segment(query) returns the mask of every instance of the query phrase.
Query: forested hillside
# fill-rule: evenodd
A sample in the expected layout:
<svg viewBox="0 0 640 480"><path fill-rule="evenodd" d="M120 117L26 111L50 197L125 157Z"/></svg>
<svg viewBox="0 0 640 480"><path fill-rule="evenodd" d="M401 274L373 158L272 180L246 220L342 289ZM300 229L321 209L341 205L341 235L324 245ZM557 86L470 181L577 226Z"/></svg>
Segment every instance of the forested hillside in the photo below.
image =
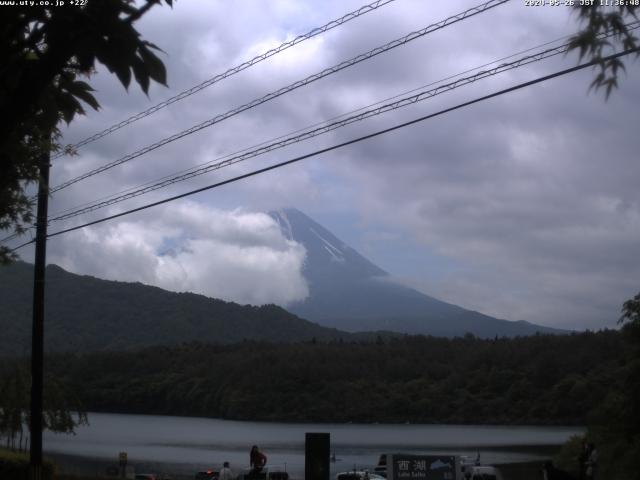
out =
<svg viewBox="0 0 640 480"><path fill-rule="evenodd" d="M70 273L53 264L47 267L45 351L82 352L131 349L155 345L175 345L184 342L198 341L214 343L231 343L249 339L277 342L335 338L349 336L334 329L322 327L302 319L275 305L255 306L237 304L190 293L176 293L137 283L109 281ZM30 348L33 265L21 262L6 266L0 266L0 303L2 307L0 318L0 354L22 355L28 353Z"/></svg>
<svg viewBox="0 0 640 480"><path fill-rule="evenodd" d="M65 379L80 396L89 411L187 415L237 419L297 421L531 424L586 424L588 412L600 403L607 393L621 388L619 384L629 346L618 331L560 336L536 336L512 339L481 340L471 337L452 339L425 337L380 340L376 343L316 342L278 345L250 342L226 346L192 344L175 347L155 347L136 352L52 356L46 361L50 372Z"/></svg>

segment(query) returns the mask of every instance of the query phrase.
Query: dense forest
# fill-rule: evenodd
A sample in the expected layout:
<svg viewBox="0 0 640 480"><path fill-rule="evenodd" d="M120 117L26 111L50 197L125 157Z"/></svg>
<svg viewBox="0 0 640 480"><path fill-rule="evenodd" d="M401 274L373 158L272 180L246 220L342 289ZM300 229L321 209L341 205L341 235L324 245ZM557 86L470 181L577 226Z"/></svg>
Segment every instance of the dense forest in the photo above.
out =
<svg viewBox="0 0 640 480"><path fill-rule="evenodd" d="M385 339L367 343L337 341L276 344L250 342L221 346L192 343L174 347L153 347L134 352L82 354L58 354L47 358L48 374L61 378L79 397L89 411L205 416L232 419L332 422L391 422L525 424L586 424L588 415L608 394L622 388L623 370L631 348L622 334L616 330L560 336L542 335L512 339L481 340L470 336L452 339L417 336Z"/></svg>

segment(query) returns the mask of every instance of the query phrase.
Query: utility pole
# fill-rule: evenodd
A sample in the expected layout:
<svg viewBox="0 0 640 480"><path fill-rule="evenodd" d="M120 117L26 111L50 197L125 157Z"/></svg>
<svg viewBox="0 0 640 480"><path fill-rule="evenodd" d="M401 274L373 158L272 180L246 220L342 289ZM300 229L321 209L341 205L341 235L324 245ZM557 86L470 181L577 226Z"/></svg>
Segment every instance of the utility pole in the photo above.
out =
<svg viewBox="0 0 640 480"><path fill-rule="evenodd" d="M44 357L43 353L44 341L45 274L47 227L49 184L50 156L48 152L40 157L40 174L38 192L35 255L33 299L32 342L31 363L31 380L30 431L30 480L42 480L42 442L43 420L43 383Z"/></svg>

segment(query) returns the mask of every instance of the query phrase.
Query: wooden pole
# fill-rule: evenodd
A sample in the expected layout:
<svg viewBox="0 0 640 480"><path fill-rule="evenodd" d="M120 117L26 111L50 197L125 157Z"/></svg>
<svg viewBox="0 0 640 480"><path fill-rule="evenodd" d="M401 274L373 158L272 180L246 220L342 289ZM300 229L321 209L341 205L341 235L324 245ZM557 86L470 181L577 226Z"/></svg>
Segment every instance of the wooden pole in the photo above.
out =
<svg viewBox="0 0 640 480"><path fill-rule="evenodd" d="M41 156L39 187L38 192L34 274L31 371L30 438L30 480L42 480L42 442L43 420L43 404L44 318L45 296L45 272L49 182L50 157L48 153Z"/></svg>

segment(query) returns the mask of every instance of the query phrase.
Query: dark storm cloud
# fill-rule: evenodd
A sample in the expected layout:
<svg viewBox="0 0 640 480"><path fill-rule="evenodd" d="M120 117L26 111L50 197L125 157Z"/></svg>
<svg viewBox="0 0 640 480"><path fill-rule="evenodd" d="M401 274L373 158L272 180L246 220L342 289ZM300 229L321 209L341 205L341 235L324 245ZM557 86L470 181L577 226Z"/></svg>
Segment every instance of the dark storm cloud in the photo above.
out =
<svg viewBox="0 0 640 480"><path fill-rule="evenodd" d="M613 326L620 303L635 290L640 276L640 262L634 253L640 231L640 207L637 183L640 173L633 139L635 107L623 100L630 94L624 90L607 105L600 97L585 95L591 72L534 92L517 94L420 127L423 134L408 131L368 149L365 155L357 155L355 175L368 185L363 201L370 210L409 227L419 239L443 254L482 269L476 281L496 286L493 294L472 301L474 307L498 315L496 296L508 296L522 301L503 316L570 325ZM566 315L568 298L580 305L579 314ZM462 292L458 282L447 294L450 301ZM537 297L536 307L528 306L530 297ZM607 304L607 309L594 307L598 304ZM410 140L420 135L420 142ZM464 273L466 282L472 277Z"/></svg>

